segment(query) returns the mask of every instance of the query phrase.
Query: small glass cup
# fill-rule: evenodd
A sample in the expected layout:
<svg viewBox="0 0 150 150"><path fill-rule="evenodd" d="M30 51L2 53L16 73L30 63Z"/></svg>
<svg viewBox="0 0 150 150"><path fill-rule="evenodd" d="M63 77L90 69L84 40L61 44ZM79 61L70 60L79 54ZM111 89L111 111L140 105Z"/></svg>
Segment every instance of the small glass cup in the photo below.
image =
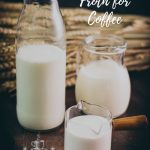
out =
<svg viewBox="0 0 150 150"><path fill-rule="evenodd" d="M85 38L84 43L82 48L79 52L77 58L77 70L76 93L76 98L77 102L83 100L90 103L106 107L109 109L112 114L113 118L117 117L123 114L126 110L128 106L130 98L130 81L129 77L128 72L124 64L124 55L127 45L127 43L121 38L117 36L111 35L92 35Z"/></svg>
<svg viewBox="0 0 150 150"><path fill-rule="evenodd" d="M111 150L111 146L112 128L112 118L111 114L108 109L107 109L103 107L87 103L83 101L81 101L76 105L71 107L66 111L65 118L65 146L64 150Z"/></svg>

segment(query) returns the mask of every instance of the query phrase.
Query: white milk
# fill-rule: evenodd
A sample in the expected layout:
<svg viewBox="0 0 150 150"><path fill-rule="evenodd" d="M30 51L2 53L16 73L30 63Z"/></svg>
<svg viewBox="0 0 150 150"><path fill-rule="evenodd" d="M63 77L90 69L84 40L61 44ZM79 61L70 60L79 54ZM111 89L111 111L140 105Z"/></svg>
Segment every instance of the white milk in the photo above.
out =
<svg viewBox="0 0 150 150"><path fill-rule="evenodd" d="M18 51L16 58L17 76L17 111L18 119L21 125L26 128L36 130L41 130L50 129L54 128L58 126L63 122L65 109L65 76L66 56L65 51L57 47L50 45L46 45L32 45L21 47Z"/></svg>
<svg viewBox="0 0 150 150"><path fill-rule="evenodd" d="M79 72L76 84L76 97L77 101L83 100L93 104L97 104L98 105L107 107L114 117L118 116L124 113L126 110L128 106L130 97L130 82L128 73L126 69L122 66L117 64L115 61L111 60L101 60L93 62L92 62L87 65L82 67Z"/></svg>
<svg viewBox="0 0 150 150"><path fill-rule="evenodd" d="M111 135L112 127L109 122L105 118L97 116L91 115L87 115L85 116L80 116L70 119L65 130L65 150L110 150L111 148Z"/></svg>

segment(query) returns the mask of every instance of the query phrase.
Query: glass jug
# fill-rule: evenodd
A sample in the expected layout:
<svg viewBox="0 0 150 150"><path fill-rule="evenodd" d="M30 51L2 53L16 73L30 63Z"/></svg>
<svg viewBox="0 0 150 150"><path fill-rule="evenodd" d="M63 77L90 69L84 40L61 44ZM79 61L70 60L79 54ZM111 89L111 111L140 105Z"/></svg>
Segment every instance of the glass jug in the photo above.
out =
<svg viewBox="0 0 150 150"><path fill-rule="evenodd" d="M111 112L113 117L117 117L124 113L126 110L128 106L130 98L130 82L128 73L126 68L124 65L124 53L126 49L127 45L127 44L122 38L112 35L94 35L87 37L84 41L83 48L79 51L77 59L78 62L76 87L76 98L77 102L81 100L94 104L107 107L110 111Z"/></svg>
<svg viewBox="0 0 150 150"><path fill-rule="evenodd" d="M64 150L111 150L111 146L112 128L112 118L111 114L108 109L100 106L90 104L83 101L81 101L76 105L71 107L66 111L65 118L65 146Z"/></svg>
<svg viewBox="0 0 150 150"><path fill-rule="evenodd" d="M17 82L17 114L19 122L23 127L32 130L45 130L54 128L58 126L62 123L64 119L65 107L65 81L66 59L66 53L65 32L64 25L60 11L58 5L57 0L24 0L24 3L22 11L18 21L17 30L16 44L17 48L16 58Z"/></svg>

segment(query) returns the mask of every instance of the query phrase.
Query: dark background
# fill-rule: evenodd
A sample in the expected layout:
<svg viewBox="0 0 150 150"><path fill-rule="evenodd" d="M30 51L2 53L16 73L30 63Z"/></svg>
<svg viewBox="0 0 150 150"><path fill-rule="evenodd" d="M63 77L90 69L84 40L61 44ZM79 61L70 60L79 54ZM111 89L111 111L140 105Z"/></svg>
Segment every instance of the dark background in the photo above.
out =
<svg viewBox="0 0 150 150"><path fill-rule="evenodd" d="M131 3L130 6L126 8L124 7L118 7L114 12L118 13L135 14L139 14L143 15L150 16L150 0L127 0L132 2ZM63 7L79 7L80 3L80 0L58 0L60 6ZM98 11L103 11L101 12L108 11L112 11L110 10L112 9L105 6L100 7L102 8L96 9L97 8L95 7L90 7L90 9L95 9ZM6 3L8 1L15 2L23 2L23 0L5 0ZM4 0L0 0L0 1L4 1ZM114 0L109 0L112 1ZM85 5L84 7L86 7Z"/></svg>

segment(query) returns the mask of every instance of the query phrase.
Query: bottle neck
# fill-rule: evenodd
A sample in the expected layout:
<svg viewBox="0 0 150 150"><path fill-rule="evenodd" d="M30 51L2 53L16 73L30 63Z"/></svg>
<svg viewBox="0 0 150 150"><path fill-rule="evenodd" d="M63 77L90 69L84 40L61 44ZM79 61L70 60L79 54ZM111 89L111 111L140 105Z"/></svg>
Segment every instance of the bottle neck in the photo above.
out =
<svg viewBox="0 0 150 150"><path fill-rule="evenodd" d="M24 0L24 4L50 4L51 2L54 1L54 0ZM55 0L55 1L57 1Z"/></svg>

